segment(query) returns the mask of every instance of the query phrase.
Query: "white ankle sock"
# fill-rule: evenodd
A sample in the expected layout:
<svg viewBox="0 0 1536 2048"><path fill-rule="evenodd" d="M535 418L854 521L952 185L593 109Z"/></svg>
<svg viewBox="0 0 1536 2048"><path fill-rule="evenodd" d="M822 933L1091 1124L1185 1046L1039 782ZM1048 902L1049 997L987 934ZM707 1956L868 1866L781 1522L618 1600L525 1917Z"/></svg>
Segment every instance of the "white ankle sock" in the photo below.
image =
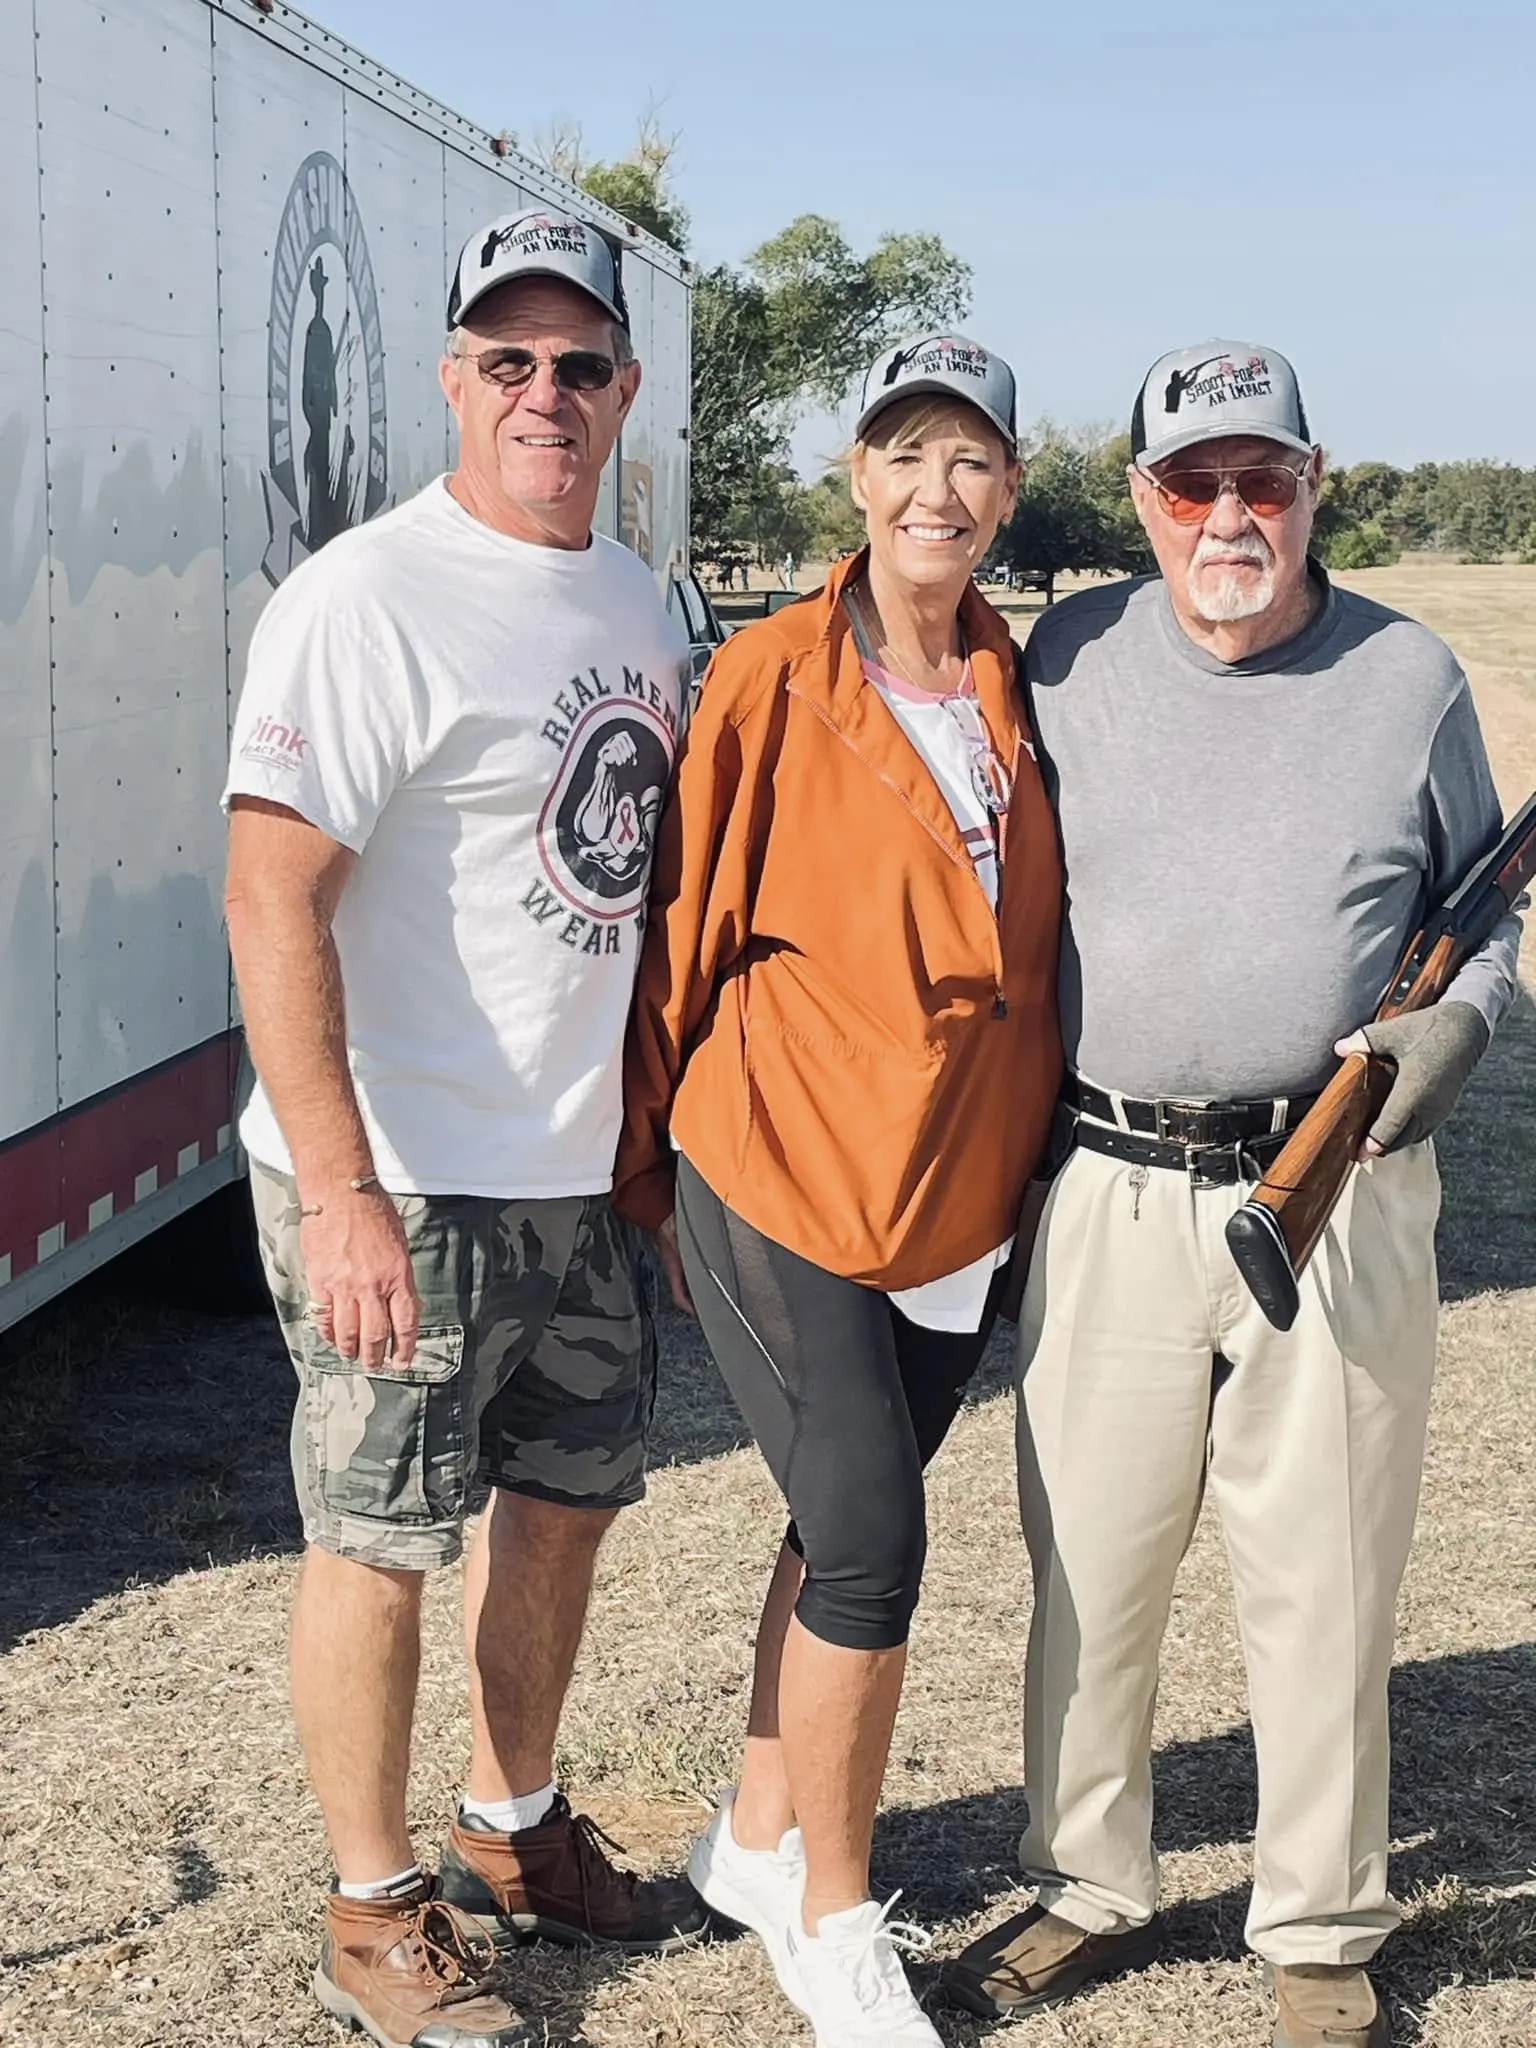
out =
<svg viewBox="0 0 1536 2048"><path fill-rule="evenodd" d="M338 1882L337 1890L340 1896L356 1901L381 1900L410 1890L422 1882L424 1874L418 1864L414 1864L390 1877L363 1883Z"/></svg>
<svg viewBox="0 0 1536 2048"><path fill-rule="evenodd" d="M515 1834L538 1826L544 1819L557 1796L557 1785L553 1782L536 1792L502 1801L479 1801L466 1795L461 1801L461 1811L464 1815L478 1819L497 1832Z"/></svg>

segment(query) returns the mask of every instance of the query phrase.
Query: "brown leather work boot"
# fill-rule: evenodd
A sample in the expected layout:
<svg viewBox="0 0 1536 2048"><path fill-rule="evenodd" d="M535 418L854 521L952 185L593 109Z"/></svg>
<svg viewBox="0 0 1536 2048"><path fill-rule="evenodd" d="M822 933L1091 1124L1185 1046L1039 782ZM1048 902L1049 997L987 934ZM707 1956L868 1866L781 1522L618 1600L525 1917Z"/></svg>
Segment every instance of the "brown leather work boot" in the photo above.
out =
<svg viewBox="0 0 1536 2048"><path fill-rule="evenodd" d="M1271 1968L1278 2009L1274 2048L1389 2048L1390 2036L1387 2018L1364 1966L1303 1964Z"/></svg>
<svg viewBox="0 0 1536 2048"><path fill-rule="evenodd" d="M992 2020L1016 2018L1066 2001L1091 1982L1145 1966L1155 1959L1161 1947L1161 1922L1156 1915L1143 1927L1105 1935L1087 1933L1036 1904L979 1937L949 1967L944 1979L948 1995L965 2009Z"/></svg>
<svg viewBox="0 0 1536 2048"><path fill-rule="evenodd" d="M468 1914L499 1947L538 1937L571 1946L604 1945L630 1952L673 1950L702 1934L709 1924L708 1910L685 1878L643 1879L610 1863L602 1847L619 1848L587 1815L575 1816L563 1795L559 1795L539 1826L513 1834L499 1833L459 1814L453 1822L438 1876L442 1896Z"/></svg>
<svg viewBox="0 0 1536 2048"><path fill-rule="evenodd" d="M322 2006L337 2020L368 2035L383 2048L527 2048L532 2038L500 1992L494 1946L456 1909L433 1896L430 1880L399 1899L356 1901L332 1893L313 1988Z"/></svg>

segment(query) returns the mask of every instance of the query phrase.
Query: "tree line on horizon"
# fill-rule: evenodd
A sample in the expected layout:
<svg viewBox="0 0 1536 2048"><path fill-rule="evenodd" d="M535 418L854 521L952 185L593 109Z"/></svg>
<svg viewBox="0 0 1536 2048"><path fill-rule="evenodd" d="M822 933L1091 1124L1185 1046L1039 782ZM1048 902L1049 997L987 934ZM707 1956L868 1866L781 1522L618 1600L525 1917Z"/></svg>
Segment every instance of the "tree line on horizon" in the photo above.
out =
<svg viewBox="0 0 1536 2048"><path fill-rule="evenodd" d="M808 410L842 405L872 357L911 331L959 323L971 309L971 269L934 234L888 233L861 257L829 217L803 214L736 265L694 270L691 459L691 540L694 563L723 575L744 564L830 558L862 541L862 524L839 464L807 485L790 464L790 433ZM1388 565L1408 551L1435 551L1469 562L1536 561L1536 470L1489 459L1399 466L1372 460L1325 472L1312 550L1331 569ZM992 551L996 566L1047 578L1069 571L1144 574L1155 566L1131 504L1126 474L1130 437L1105 428L1066 430L1046 418L1025 435L1026 468L1016 508ZM558 127L531 145L540 160L682 254L688 253L689 217L670 180L677 137L664 134L653 111L644 116L631 154L613 163L587 160L578 128Z"/></svg>

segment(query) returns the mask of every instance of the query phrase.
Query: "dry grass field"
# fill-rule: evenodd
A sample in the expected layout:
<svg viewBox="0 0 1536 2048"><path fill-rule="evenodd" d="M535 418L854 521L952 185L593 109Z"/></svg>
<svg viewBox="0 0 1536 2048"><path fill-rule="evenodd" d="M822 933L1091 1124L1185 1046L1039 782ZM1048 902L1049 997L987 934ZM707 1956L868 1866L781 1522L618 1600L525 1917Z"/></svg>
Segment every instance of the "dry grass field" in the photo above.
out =
<svg viewBox="0 0 1536 2048"><path fill-rule="evenodd" d="M121 1275L0 1340L0 2036L22 2048L318 2048L333 2037L306 1992L328 1860L288 1725L282 1659L296 1537L286 1478L287 1371L268 1323L195 1319L132 1298ZM1395 1884L1409 1915L1384 1964L1398 2041L1433 2048L1532 2048L1536 2028L1536 1007L1526 994L1447 1136L1443 1351L1418 1543L1404 1599L1396 1703ZM613 1536L563 1737L563 1773L571 1791L647 1865L676 1862L716 1785L729 1779L742 1726L754 1608L780 1525L771 1488L690 1329L673 1316L666 1325L659 1458L650 1498ZM1018 1691L1029 1590L1013 1507L1008 1344L1001 1341L932 1477L932 1558L877 1846L881 1879L936 1936L932 1962L919 1968L947 2043L975 2044L981 2032L937 2003L937 1966L1009 1899L1019 1818ZM1207 1522L1186 1562L1167 1648L1158 1730L1158 1803L1172 1945L1161 1967L1009 2031L1018 2048L1259 2048L1270 2041L1262 1978L1242 1945L1254 1763L1220 1544ZM642 1963L525 1950L512 1969L533 2042L595 2048L796 2048L808 2039L751 1944L721 1944ZM1445 631L1471 668L1507 802L1536 785L1536 570L1407 566L1350 579ZM432 1585L413 1806L423 1850L434 1849L465 1758L454 1583Z"/></svg>

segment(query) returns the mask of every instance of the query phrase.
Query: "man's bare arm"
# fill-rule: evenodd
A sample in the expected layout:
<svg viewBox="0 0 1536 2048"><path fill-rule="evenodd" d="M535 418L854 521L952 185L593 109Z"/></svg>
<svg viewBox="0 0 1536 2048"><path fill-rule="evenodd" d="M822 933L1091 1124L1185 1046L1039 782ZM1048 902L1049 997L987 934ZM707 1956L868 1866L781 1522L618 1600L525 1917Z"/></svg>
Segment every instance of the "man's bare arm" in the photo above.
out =
<svg viewBox="0 0 1536 2048"><path fill-rule="evenodd" d="M395 1205L379 1189L354 1190L350 1181L372 1174L373 1164L347 1061L344 993L331 923L358 857L284 805L239 795L232 800L226 912L247 1037L262 1084L291 1151L304 1218L303 1242L307 1279L320 1325L344 1355L377 1367L391 1349L402 1364L413 1355L419 1308Z"/></svg>

